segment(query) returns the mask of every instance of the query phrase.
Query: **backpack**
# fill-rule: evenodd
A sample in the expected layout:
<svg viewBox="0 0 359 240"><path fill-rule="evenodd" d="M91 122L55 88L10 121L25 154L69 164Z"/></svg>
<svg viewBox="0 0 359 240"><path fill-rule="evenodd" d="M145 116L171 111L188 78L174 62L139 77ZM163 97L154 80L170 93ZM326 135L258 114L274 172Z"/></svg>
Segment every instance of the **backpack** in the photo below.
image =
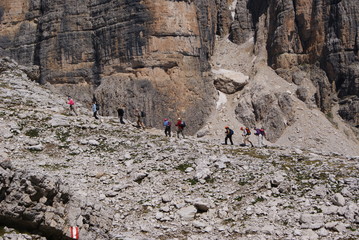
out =
<svg viewBox="0 0 359 240"><path fill-rule="evenodd" d="M234 134L234 131L232 129L228 129L230 130L229 134L232 135Z"/></svg>
<svg viewBox="0 0 359 240"><path fill-rule="evenodd" d="M146 113L143 111L141 111L140 115L141 113L141 117L146 117Z"/></svg>
<svg viewBox="0 0 359 240"><path fill-rule="evenodd" d="M264 136L266 135L265 132L265 130L264 129L260 129L260 134Z"/></svg>
<svg viewBox="0 0 359 240"><path fill-rule="evenodd" d="M246 130L246 135L251 135L251 132L249 128L244 129Z"/></svg>
<svg viewBox="0 0 359 240"><path fill-rule="evenodd" d="M167 120L164 122L164 126L167 126L165 127L170 126L171 126L171 122Z"/></svg>
<svg viewBox="0 0 359 240"><path fill-rule="evenodd" d="M181 121L180 127L181 126L182 128L186 127L186 125L185 121Z"/></svg>

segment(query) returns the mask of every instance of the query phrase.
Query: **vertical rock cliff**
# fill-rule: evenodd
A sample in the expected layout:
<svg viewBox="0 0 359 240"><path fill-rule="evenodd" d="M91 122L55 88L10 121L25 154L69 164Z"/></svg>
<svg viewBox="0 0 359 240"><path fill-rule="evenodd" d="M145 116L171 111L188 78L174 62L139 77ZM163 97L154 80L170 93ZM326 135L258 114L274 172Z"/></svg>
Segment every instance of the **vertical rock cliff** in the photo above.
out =
<svg viewBox="0 0 359 240"><path fill-rule="evenodd" d="M208 74L210 58L213 52L216 36L227 37L238 45L253 41L253 52L288 82L297 86L296 96L310 107L316 106L329 115L333 102L338 100L340 105L339 114L353 125L359 125L359 106L358 25L359 13L357 1L343 0L319 1L309 0L207 0L132 0L63 0L3 0L0 4L0 55L9 56L24 65L38 65L40 69L40 82L53 84L63 92L88 102L95 96L100 101L102 114L116 114L117 105L126 104L128 117L132 116L134 109L138 108L147 112L147 125L160 126L158 120L165 116L173 118L184 117L189 120L192 132L199 129L212 108L215 94L212 77ZM290 104L290 100L284 101L273 95L269 97L278 108L259 111L266 100L264 96L246 101L248 106L237 106L237 116L244 124L253 124L266 118L260 113L277 111L290 122L291 113L282 103ZM278 136L284 131L286 123L282 121ZM256 70L248 75L255 80ZM244 109L250 111L246 117L242 116ZM268 119L267 126L273 125ZM280 93L283 99L289 98Z"/></svg>
<svg viewBox="0 0 359 240"><path fill-rule="evenodd" d="M209 68L208 60L213 50L217 23L216 6L214 1L171 1L165 0L155 1L139 0L129 1L125 0L117 1L90 0L42 1L29 0L13 1L4 0L0 5L0 21L1 25L0 36L0 54L9 56L24 65L39 65L41 72L40 82L53 84L63 92L72 95L79 100L91 101L93 94L100 101L102 114L115 114L119 104L126 104L128 116L132 115L134 109L138 108L147 112L147 124L159 126L158 120L165 116L187 118L192 131L199 128L213 104L213 85L211 80L206 74Z"/></svg>
<svg viewBox="0 0 359 240"><path fill-rule="evenodd" d="M358 35L359 27L358 22L359 16L358 1L340 0L324 1L302 0L287 1L277 0L272 1L240 0L237 5L235 19L232 25L231 39L238 44L244 43L251 37L260 42L258 36L265 33L265 41L268 60L268 65L275 69L277 73L288 81L300 86L299 97L305 101L305 90L306 79L311 80L317 90L314 96L317 106L324 112L330 111L332 101L338 96L340 103L340 115L354 125L358 125L359 96L358 73L359 69L358 48Z"/></svg>

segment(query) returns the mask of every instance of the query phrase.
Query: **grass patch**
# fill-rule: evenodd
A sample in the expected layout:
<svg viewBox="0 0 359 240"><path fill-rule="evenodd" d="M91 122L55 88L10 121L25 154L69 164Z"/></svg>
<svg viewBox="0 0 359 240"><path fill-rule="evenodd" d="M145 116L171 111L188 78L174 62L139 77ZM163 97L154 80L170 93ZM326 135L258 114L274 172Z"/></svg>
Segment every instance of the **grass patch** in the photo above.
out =
<svg viewBox="0 0 359 240"><path fill-rule="evenodd" d="M259 202L261 202L265 201L265 198L264 198L260 196L261 197L257 197L252 203L254 205Z"/></svg>
<svg viewBox="0 0 359 240"><path fill-rule="evenodd" d="M233 199L236 201L240 201L244 198L241 196L239 196Z"/></svg>
<svg viewBox="0 0 359 240"><path fill-rule="evenodd" d="M101 144L96 147L98 151L108 152L109 153L113 153L117 151L115 148L109 145L104 143L99 143Z"/></svg>
<svg viewBox="0 0 359 240"><path fill-rule="evenodd" d="M191 184L189 185L194 185L198 183L199 182L197 178L193 178L185 180Z"/></svg>
<svg viewBox="0 0 359 240"><path fill-rule="evenodd" d="M241 177L239 181L238 182L239 185L242 186L246 185L247 184L251 181L255 179L255 176L252 174L248 174L247 176Z"/></svg>
<svg viewBox="0 0 359 240"><path fill-rule="evenodd" d="M214 183L215 181L215 179L208 176L205 178L206 183Z"/></svg>
<svg viewBox="0 0 359 240"><path fill-rule="evenodd" d="M33 128L35 129L31 129L25 132L25 135L30 137L32 138L39 137L39 132L41 131L37 128Z"/></svg>
<svg viewBox="0 0 359 240"><path fill-rule="evenodd" d="M254 150L249 150L245 152L244 153L244 154L254 158L261 159L266 159L270 156L260 154L256 152L258 151Z"/></svg>
<svg viewBox="0 0 359 240"><path fill-rule="evenodd" d="M57 171L63 169L69 168L69 166L62 164L52 164L54 165L49 164L45 164L45 165L40 166L47 170L52 171Z"/></svg>
<svg viewBox="0 0 359 240"><path fill-rule="evenodd" d="M322 209L317 207L318 206L314 206L313 208L316 212L317 213L322 213Z"/></svg>
<svg viewBox="0 0 359 240"><path fill-rule="evenodd" d="M70 132L68 131L62 131L58 130L60 131L56 131L56 137L59 141L64 142L68 141L67 140L70 136Z"/></svg>
<svg viewBox="0 0 359 240"><path fill-rule="evenodd" d="M280 155L279 157L281 161L290 162L291 162L295 159L291 156L285 155Z"/></svg>
<svg viewBox="0 0 359 240"><path fill-rule="evenodd" d="M182 164L178 165L175 169L180 171L185 172L186 169L193 166L191 165L193 164L187 163Z"/></svg>

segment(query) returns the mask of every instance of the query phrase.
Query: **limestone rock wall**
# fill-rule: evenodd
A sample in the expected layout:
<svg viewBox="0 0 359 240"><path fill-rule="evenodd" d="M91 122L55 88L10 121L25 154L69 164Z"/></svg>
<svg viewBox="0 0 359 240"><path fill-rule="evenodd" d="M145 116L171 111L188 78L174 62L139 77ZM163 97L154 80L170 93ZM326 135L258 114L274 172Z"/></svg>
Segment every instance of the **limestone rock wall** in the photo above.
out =
<svg viewBox="0 0 359 240"><path fill-rule="evenodd" d="M38 65L40 70L39 81L52 83L64 93L72 95L75 99L90 102L95 94L101 105L101 115L115 115L119 104L126 104L126 117L133 120L136 107L147 112L146 124L159 127L159 119L166 116L174 119L178 117L188 118L190 133L199 129L214 104L214 95L213 79L208 73L210 66L208 62L213 52L216 34L223 37L228 36L234 42L240 45L253 37L255 54L265 59L267 64L274 68L278 74L290 82L298 85L297 96L309 105L314 102L323 112L330 112L332 102L339 98L341 116L355 125L359 124L357 108L359 100L358 65L358 2L347 0L318 1L308 0L276 0L272 1L264 0L160 0L156 1L144 0L129 1L125 0L67 0L63 1L15 0L3 0L0 4L0 55L9 56L24 65ZM307 80L311 81L315 88L313 95L307 96Z"/></svg>
<svg viewBox="0 0 359 240"><path fill-rule="evenodd" d="M188 119L190 132L198 129L213 104L214 89L211 78L205 74L209 69L208 59L213 50L217 23L217 13L215 1L170 1L166 0L154 1L143 0L125 1L80 0L52 1L22 0L12 1L5 0L0 3L0 54L8 56L25 65L39 65L41 74L39 82L55 84L63 93L72 95L76 99L90 102L94 94L101 103L101 114L115 114L119 104L127 104L128 117L132 118L134 108L138 108L147 112L148 124L159 127L158 119L164 117L184 117Z"/></svg>
<svg viewBox="0 0 359 240"><path fill-rule="evenodd" d="M359 16L358 1L343 0L335 1L322 1L304 0L284 1L280 0L270 1L248 0L241 0L237 2L235 19L232 25L231 39L238 44L243 43L253 36L257 43L262 44L258 36L266 35L265 40L268 64L275 69L279 75L296 84L293 78L297 80L299 75L303 76L308 74L314 76L311 80L317 88L316 99L317 106L325 112L329 112L335 93L342 99L340 115L357 126L359 121L357 112L348 109L358 109L357 105L359 93L358 76L358 35L359 27L358 22ZM347 97L357 100L350 101L349 107Z"/></svg>

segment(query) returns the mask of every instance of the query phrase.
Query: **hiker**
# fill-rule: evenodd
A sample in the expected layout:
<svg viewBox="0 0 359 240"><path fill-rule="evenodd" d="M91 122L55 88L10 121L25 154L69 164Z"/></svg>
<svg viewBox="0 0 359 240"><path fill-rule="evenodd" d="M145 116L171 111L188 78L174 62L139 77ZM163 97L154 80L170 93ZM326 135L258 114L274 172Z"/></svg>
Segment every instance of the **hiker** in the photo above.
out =
<svg viewBox="0 0 359 240"><path fill-rule="evenodd" d="M137 127L142 128L143 128L144 130L145 126L141 120L141 110L140 112L138 108L137 110L136 108L135 115L137 119L136 124L137 122Z"/></svg>
<svg viewBox="0 0 359 240"><path fill-rule="evenodd" d="M118 108L120 109L117 109L119 119L121 124L125 124L125 121L124 123L123 119L125 112L125 105L122 105Z"/></svg>
<svg viewBox="0 0 359 240"><path fill-rule="evenodd" d="M97 117L97 113L99 109L99 105L95 100L92 105L92 107L93 115L95 119L100 119Z"/></svg>
<svg viewBox="0 0 359 240"><path fill-rule="evenodd" d="M234 131L227 126L224 128L226 129L225 134L226 134L225 141L225 145L227 145L227 139L229 139L231 143L231 145L233 145L232 136L234 133Z"/></svg>
<svg viewBox="0 0 359 240"><path fill-rule="evenodd" d="M70 108L69 109L70 113L73 111L77 117L77 114L74 106L75 104L74 100L69 96L68 97L67 105L68 103Z"/></svg>
<svg viewBox="0 0 359 240"><path fill-rule="evenodd" d="M163 124L165 128L165 132L164 130L166 137L171 137L171 121L170 123L169 119L165 118Z"/></svg>
<svg viewBox="0 0 359 240"><path fill-rule="evenodd" d="M185 138L184 135L183 131L186 126L185 122L181 120L183 119L179 118L178 119L178 120L176 124L174 125L177 126L177 137L179 138L180 133L184 139Z"/></svg>
<svg viewBox="0 0 359 240"><path fill-rule="evenodd" d="M141 117L141 121L143 125L143 127L145 127L146 119L146 115L145 111L142 110L140 113Z"/></svg>
<svg viewBox="0 0 359 240"><path fill-rule="evenodd" d="M260 129L255 127L254 130L257 131L253 134L257 136L258 144L259 147L262 147L263 145L263 141L265 134L265 132L263 128Z"/></svg>
<svg viewBox="0 0 359 240"><path fill-rule="evenodd" d="M247 142L249 142L251 145L251 147L254 147L253 143L249 140L249 138L251 134L251 132L249 128L247 127L243 128L245 127L242 127L239 129L243 131L242 135L244 138L243 142L244 146L247 146Z"/></svg>

